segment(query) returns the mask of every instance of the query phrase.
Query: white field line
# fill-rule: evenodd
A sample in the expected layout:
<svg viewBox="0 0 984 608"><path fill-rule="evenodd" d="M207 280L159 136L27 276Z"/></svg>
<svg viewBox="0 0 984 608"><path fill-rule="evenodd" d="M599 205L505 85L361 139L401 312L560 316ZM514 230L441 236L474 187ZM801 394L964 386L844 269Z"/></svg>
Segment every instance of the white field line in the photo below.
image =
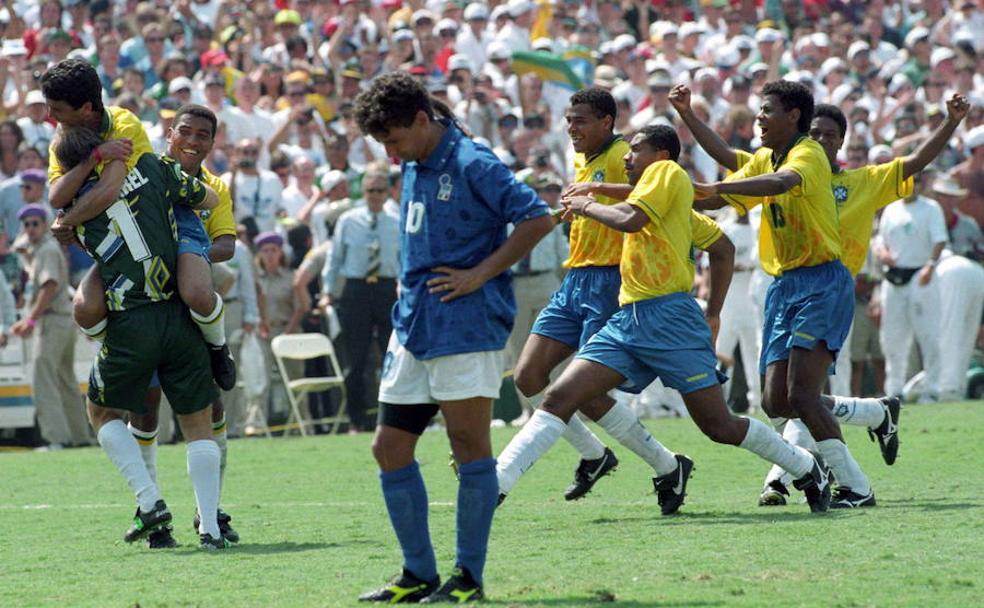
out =
<svg viewBox="0 0 984 608"><path fill-rule="evenodd" d="M133 503L89 503L67 504L45 504L0 504L0 511L31 510L85 510L100 509L133 508ZM333 508L360 507L373 508L382 506L382 502L351 501L345 502L320 501L300 502L269 502L259 504L264 508L282 507L287 508ZM223 508L248 510L258 503L222 503ZM447 501L433 501L428 504L432 507L454 507L456 503ZM178 502L174 502L173 506L183 506Z"/></svg>

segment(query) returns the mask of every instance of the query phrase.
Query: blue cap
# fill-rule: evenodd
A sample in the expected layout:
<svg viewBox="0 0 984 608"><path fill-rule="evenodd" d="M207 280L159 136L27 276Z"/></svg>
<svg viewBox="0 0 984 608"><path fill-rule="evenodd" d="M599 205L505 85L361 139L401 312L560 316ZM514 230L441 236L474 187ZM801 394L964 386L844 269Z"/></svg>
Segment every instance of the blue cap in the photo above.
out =
<svg viewBox="0 0 984 608"><path fill-rule="evenodd" d="M254 240L254 245L257 249L266 244L272 243L282 247L284 243L283 238L275 232L270 231L259 233Z"/></svg>
<svg viewBox="0 0 984 608"><path fill-rule="evenodd" d="M22 221L26 218L34 216L40 217L43 220L47 219L47 212L43 206L36 204L27 204L20 209L17 215L18 220Z"/></svg>
<svg viewBox="0 0 984 608"><path fill-rule="evenodd" d="M28 169L21 172L20 175L21 182L30 182L45 183L47 180L47 175L45 171L40 169Z"/></svg>

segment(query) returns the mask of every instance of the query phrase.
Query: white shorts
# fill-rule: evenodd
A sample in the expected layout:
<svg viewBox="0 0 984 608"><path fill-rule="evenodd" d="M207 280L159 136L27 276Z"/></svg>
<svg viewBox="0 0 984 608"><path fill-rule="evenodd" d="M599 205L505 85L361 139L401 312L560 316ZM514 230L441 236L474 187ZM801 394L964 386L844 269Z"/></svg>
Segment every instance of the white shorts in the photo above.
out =
<svg viewBox="0 0 984 608"><path fill-rule="evenodd" d="M391 335L384 361L378 400L383 403L400 404L419 404L452 401L481 397L495 399L499 397L505 365L504 350L467 353L444 356L428 360L418 360L400 344L394 331Z"/></svg>

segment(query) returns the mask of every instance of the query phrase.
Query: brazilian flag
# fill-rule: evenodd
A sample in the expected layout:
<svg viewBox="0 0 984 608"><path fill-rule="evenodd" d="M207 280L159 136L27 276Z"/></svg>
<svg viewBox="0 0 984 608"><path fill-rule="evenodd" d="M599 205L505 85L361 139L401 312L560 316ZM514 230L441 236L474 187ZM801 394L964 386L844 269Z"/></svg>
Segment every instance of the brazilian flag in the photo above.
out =
<svg viewBox="0 0 984 608"><path fill-rule="evenodd" d="M582 89L584 85L584 81L574 70L565 58L557 54L538 51L529 52L525 51L517 51L513 53L512 68L516 74L521 75L533 72L542 80L546 82L552 82L574 91Z"/></svg>

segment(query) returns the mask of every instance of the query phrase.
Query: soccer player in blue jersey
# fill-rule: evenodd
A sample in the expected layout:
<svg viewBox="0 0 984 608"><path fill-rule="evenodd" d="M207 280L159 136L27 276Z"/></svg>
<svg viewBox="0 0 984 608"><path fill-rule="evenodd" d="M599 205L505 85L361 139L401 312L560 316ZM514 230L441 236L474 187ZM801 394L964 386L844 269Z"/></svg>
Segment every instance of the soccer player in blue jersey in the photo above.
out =
<svg viewBox="0 0 984 608"><path fill-rule="evenodd" d="M399 296L393 312L393 332L385 359L379 397L379 422L372 450L379 465L383 496L404 557L403 572L387 586L361 596L359 600L390 603L459 603L483 598L482 576L498 488L489 432L493 399L498 397L504 365L503 350L512 326L515 308L508 270L555 226L546 206L529 187L517 182L511 172L488 149L471 141L443 105L431 99L423 86L405 72L395 72L378 77L356 100L355 115L361 130L384 145L388 156L403 160ZM441 587L428 528L428 499L414 451L421 433L440 409L460 475L457 511L457 560L451 577ZM516 227L507 239L506 228L510 222Z"/></svg>

